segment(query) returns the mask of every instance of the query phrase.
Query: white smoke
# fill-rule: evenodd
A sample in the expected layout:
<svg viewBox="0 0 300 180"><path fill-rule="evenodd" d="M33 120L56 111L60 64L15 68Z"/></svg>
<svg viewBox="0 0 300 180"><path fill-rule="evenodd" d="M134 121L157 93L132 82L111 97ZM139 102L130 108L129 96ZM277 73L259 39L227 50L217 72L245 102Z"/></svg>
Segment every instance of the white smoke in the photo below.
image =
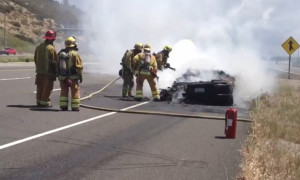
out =
<svg viewBox="0 0 300 180"><path fill-rule="evenodd" d="M280 46L289 36L300 37L297 26L293 21L298 22L298 13L296 4L300 5L298 1L294 0L290 2L279 0L244 0L228 2L228 0L165 0L161 1L131 0L99 0L101 1L91 0L88 1L77 1L85 4L87 12L83 18L83 27L89 31L86 35L89 40L89 46L94 59L100 63L98 72L116 74L121 67L119 63L126 49L132 49L135 43L139 42L152 44L153 51L157 52L161 50L163 46L168 44L173 46L173 50L170 54L169 62L177 71L166 70L159 73L159 87L164 88L171 85L174 80L179 77L189 68L195 68L201 70L222 70L237 77L235 95L243 99L253 97L262 92L271 91L274 86L274 79L266 71L262 58L285 53ZM289 23L289 27L282 25ZM284 35L281 30L287 31Z"/></svg>

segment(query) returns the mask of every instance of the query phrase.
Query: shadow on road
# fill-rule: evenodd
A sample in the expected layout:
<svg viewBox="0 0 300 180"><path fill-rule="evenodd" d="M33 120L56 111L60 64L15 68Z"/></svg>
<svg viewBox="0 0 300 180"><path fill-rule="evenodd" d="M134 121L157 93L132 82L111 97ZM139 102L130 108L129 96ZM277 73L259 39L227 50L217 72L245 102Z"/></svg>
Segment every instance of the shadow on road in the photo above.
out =
<svg viewBox="0 0 300 180"><path fill-rule="evenodd" d="M107 95L103 96L105 97L117 100L126 101L137 101L133 98L135 97L130 97L126 96L128 97L116 96L112 96ZM149 101L150 99L145 97L140 101Z"/></svg>
<svg viewBox="0 0 300 180"><path fill-rule="evenodd" d="M49 111L50 113L50 111L54 112L58 112L62 110L58 109L51 109L45 108L41 108L35 107L37 108L30 108L31 111Z"/></svg>
<svg viewBox="0 0 300 180"><path fill-rule="evenodd" d="M230 139L225 136L215 136L215 139Z"/></svg>
<svg viewBox="0 0 300 180"><path fill-rule="evenodd" d="M46 107L39 107L35 105L7 105L7 107L18 108L27 108L33 111L48 111L57 112L62 110L59 109L53 109Z"/></svg>
<svg viewBox="0 0 300 180"><path fill-rule="evenodd" d="M33 105L7 105L7 107L21 108L36 108L39 106Z"/></svg>

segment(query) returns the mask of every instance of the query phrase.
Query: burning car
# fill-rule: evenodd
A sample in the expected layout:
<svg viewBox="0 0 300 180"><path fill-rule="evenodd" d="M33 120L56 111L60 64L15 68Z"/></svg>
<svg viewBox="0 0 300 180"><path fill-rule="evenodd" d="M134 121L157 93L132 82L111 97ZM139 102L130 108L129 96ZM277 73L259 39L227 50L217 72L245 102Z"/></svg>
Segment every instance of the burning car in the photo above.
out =
<svg viewBox="0 0 300 180"><path fill-rule="evenodd" d="M167 89L161 89L160 91L161 101L170 101L179 100L185 103L194 104L217 105L221 105L228 106L233 105L233 96L234 84L235 78L227 74L223 71L210 71L204 72L188 70L182 77L176 79L173 83L172 87L168 87ZM214 79L205 81L196 81L195 77L201 77L202 80L206 73L213 75Z"/></svg>

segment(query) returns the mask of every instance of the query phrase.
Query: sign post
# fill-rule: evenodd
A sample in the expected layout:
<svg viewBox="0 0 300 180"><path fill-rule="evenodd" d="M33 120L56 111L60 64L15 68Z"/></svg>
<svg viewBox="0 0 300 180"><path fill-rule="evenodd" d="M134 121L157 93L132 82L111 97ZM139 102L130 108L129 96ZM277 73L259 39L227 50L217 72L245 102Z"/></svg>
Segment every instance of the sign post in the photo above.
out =
<svg viewBox="0 0 300 180"><path fill-rule="evenodd" d="M288 75L288 79L290 79L290 72L291 58L291 54L293 54L299 47L299 45L295 39L292 36L288 38L282 45L282 46L289 55L289 62Z"/></svg>

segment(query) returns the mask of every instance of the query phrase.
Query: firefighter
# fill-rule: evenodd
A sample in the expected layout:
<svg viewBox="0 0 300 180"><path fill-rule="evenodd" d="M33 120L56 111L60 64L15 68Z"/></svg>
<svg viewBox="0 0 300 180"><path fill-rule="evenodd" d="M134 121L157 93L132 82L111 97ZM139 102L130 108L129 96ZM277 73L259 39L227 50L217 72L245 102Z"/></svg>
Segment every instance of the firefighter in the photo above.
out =
<svg viewBox="0 0 300 180"><path fill-rule="evenodd" d="M174 68L170 67L170 65L167 61L169 57L169 53L172 51L172 47L169 45L167 45L163 47L163 50L155 54L156 53L153 53L156 58L158 69L159 70L163 70L163 68L169 68L173 70L175 70Z"/></svg>
<svg viewBox="0 0 300 180"><path fill-rule="evenodd" d="M53 44L56 38L56 32L53 30L48 30L43 38L46 40L35 48L34 60L36 69L36 76L35 83L37 87L36 100L37 106L42 107L51 107L50 96L53 89L54 82L56 79L56 71L57 53Z"/></svg>
<svg viewBox="0 0 300 180"><path fill-rule="evenodd" d="M80 89L79 82L82 83L82 79L83 65L82 60L78 53L77 43L76 42L76 38L73 36L69 37L65 40L65 46L66 48L61 50L58 55L58 78L60 82L61 91L60 98L60 107L62 111L67 111L68 107L69 99L68 100L69 88L71 91L71 107L72 111L79 111L80 101Z"/></svg>
<svg viewBox="0 0 300 180"><path fill-rule="evenodd" d="M160 96L156 83L155 78L159 78L157 76L157 65L155 57L151 54L151 45L149 44L145 44L144 47L144 52L142 52L133 57L134 69L134 73L136 76L136 94L135 99L139 101L141 101L143 97L143 83L145 79L147 80L150 86L152 93L153 99L154 101L158 101L160 100Z"/></svg>
<svg viewBox="0 0 300 180"><path fill-rule="evenodd" d="M132 95L132 91L134 84L133 68L132 66L133 62L133 57L139 53L142 52L143 46L143 44L142 43L138 43L134 45L134 49L128 50L125 53L122 59L121 66L122 64L122 68L121 75L123 79L122 96L125 97L126 97L128 93L129 98L130 97L135 97Z"/></svg>

